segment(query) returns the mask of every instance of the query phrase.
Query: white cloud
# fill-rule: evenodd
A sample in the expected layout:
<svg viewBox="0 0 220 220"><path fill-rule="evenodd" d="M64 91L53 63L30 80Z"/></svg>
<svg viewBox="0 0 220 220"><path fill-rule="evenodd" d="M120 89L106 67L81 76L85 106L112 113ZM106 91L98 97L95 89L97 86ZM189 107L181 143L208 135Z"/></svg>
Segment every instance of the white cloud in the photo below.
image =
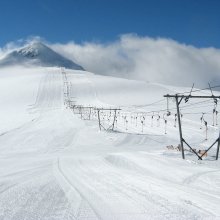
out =
<svg viewBox="0 0 220 220"><path fill-rule="evenodd" d="M0 48L0 58L1 58L6 54L11 51L17 48L18 48L18 44L14 42L10 42L8 43L2 48Z"/></svg>
<svg viewBox="0 0 220 220"><path fill-rule="evenodd" d="M220 84L220 50L213 48L198 48L188 45L181 44L171 39L159 38L140 37L132 34L127 35L122 35L117 41L106 44L89 42L78 44L74 42L70 42L65 44L55 43L57 44L49 44L53 49L82 66L87 70L98 74L115 76L154 82L164 83L172 85L185 86L191 86L194 81L197 87L207 87L207 83L209 82L213 85ZM0 49L0 58L6 53L23 45L35 41L41 41L46 42L45 40L39 37L30 37L27 39L9 43L4 47Z"/></svg>
<svg viewBox="0 0 220 220"><path fill-rule="evenodd" d="M198 87L203 86L207 86L208 81L215 84L220 81L220 50L213 48L198 48L182 44L170 39L158 38L141 37L134 35L122 35L118 41L107 44L85 43L80 45L73 42L70 42L66 44L56 44L50 45L53 49L78 63L89 71L104 75L110 75L129 78L175 85L191 86L194 81Z"/></svg>

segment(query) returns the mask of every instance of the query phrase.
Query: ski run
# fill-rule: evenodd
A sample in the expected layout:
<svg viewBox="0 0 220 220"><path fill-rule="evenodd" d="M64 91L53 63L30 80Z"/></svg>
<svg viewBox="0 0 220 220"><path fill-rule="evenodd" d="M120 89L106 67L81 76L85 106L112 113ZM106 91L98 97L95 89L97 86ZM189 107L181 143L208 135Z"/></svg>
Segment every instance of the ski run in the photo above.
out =
<svg viewBox="0 0 220 220"><path fill-rule="evenodd" d="M215 161L216 145L209 151L207 156L200 160L190 151L185 152L186 160L181 159L181 152L176 149L167 149L171 145L177 147L179 143L179 133L175 118L176 110L175 102L171 99L167 102L163 95L189 92L191 88L181 88L152 83L102 76L79 70L71 70L53 67L10 67L1 69L0 74L0 205L0 220L9 220L114 220L191 219L220 219L220 165L219 160ZM218 125L212 121L213 100L190 100L181 108L184 139L194 147L202 150L206 149L218 138L219 132ZM92 112L90 120L85 120L85 115L81 115L66 102L66 98L74 101L75 105L99 108L120 108L114 130L100 131L96 112ZM111 123L113 111L109 110L105 113L100 110L102 126L107 128ZM206 131L204 124L200 123L201 112L207 112L203 117L208 121L207 140L205 140ZM166 114L167 103L171 114L168 118ZM196 94L210 94L209 89ZM219 92L214 91L215 95L220 95ZM166 118L167 124L163 123Z"/></svg>

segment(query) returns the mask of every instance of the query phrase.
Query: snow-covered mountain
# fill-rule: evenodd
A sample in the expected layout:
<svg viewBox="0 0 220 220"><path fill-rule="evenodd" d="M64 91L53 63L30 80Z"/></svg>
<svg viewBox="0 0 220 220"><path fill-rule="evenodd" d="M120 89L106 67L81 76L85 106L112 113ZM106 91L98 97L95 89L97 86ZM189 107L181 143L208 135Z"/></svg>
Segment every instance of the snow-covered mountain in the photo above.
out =
<svg viewBox="0 0 220 220"><path fill-rule="evenodd" d="M4 66L21 65L34 65L50 67L56 67L54 66L64 67L70 69L80 70L84 70L83 67L57 53L50 48L44 44L40 42L34 42L20 49L15 50L6 55L5 57L0 60L0 67Z"/></svg>

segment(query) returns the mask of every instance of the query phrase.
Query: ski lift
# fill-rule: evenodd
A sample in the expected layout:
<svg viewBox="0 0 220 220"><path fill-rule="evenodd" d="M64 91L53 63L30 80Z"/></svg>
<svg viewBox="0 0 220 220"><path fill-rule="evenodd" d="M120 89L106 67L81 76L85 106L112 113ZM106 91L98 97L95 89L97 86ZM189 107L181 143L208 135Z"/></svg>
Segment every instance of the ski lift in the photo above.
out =
<svg viewBox="0 0 220 220"><path fill-rule="evenodd" d="M124 121L126 122L126 130L128 130L128 120Z"/></svg>
<svg viewBox="0 0 220 220"><path fill-rule="evenodd" d="M216 113L217 109L216 111L218 101L215 97L214 99L214 103L213 114L213 127L215 124L216 121L217 123L217 115L219 113ZM216 119L215 121L215 117L216 115ZM216 122L216 126L217 124Z"/></svg>
<svg viewBox="0 0 220 220"><path fill-rule="evenodd" d="M176 127L177 121L177 114L175 114L174 125L174 127Z"/></svg>
<svg viewBox="0 0 220 220"><path fill-rule="evenodd" d="M200 119L201 120L201 124L200 129L202 129L202 125L204 122L205 128L205 132L206 136L205 134L205 140L207 140L208 127L208 123L204 118L205 113L202 113L202 115Z"/></svg>
<svg viewBox="0 0 220 220"><path fill-rule="evenodd" d="M204 140L207 140L207 136L208 126L207 120L206 122L203 118L206 129L206 139Z"/></svg>
<svg viewBox="0 0 220 220"><path fill-rule="evenodd" d="M167 118L164 117L167 116L167 113L165 113L163 114L163 118L165 125L165 134L167 134Z"/></svg>
<svg viewBox="0 0 220 220"><path fill-rule="evenodd" d="M142 132L143 134L143 130L144 122L145 121L141 120L142 128Z"/></svg>
<svg viewBox="0 0 220 220"><path fill-rule="evenodd" d="M202 129L203 122L204 114L206 113L202 113L202 116L200 118L201 124L200 125L200 129Z"/></svg>
<svg viewBox="0 0 220 220"><path fill-rule="evenodd" d="M151 127L153 127L153 123L154 115L154 111L153 114L151 117Z"/></svg>
<svg viewBox="0 0 220 220"><path fill-rule="evenodd" d="M160 116L158 112L158 114L157 117L158 115L157 122L157 127L161 126L160 125Z"/></svg>
<svg viewBox="0 0 220 220"><path fill-rule="evenodd" d="M213 112L213 127L215 124L215 115L216 109L214 107Z"/></svg>
<svg viewBox="0 0 220 220"><path fill-rule="evenodd" d="M143 124L144 126L145 124L145 118L146 120L145 116L142 116Z"/></svg>

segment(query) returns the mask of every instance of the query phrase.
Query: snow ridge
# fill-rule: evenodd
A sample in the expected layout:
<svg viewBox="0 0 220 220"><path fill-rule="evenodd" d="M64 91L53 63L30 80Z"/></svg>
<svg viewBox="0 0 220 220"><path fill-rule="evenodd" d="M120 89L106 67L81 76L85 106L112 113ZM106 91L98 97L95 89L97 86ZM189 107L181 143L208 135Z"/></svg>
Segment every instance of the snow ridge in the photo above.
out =
<svg viewBox="0 0 220 220"><path fill-rule="evenodd" d="M85 69L81 66L68 59L57 53L44 44L40 42L34 42L20 49L16 50L13 51L0 60L0 67L10 66L15 65L22 65L26 66L33 65L49 67L64 67L70 69L79 70L83 70Z"/></svg>

